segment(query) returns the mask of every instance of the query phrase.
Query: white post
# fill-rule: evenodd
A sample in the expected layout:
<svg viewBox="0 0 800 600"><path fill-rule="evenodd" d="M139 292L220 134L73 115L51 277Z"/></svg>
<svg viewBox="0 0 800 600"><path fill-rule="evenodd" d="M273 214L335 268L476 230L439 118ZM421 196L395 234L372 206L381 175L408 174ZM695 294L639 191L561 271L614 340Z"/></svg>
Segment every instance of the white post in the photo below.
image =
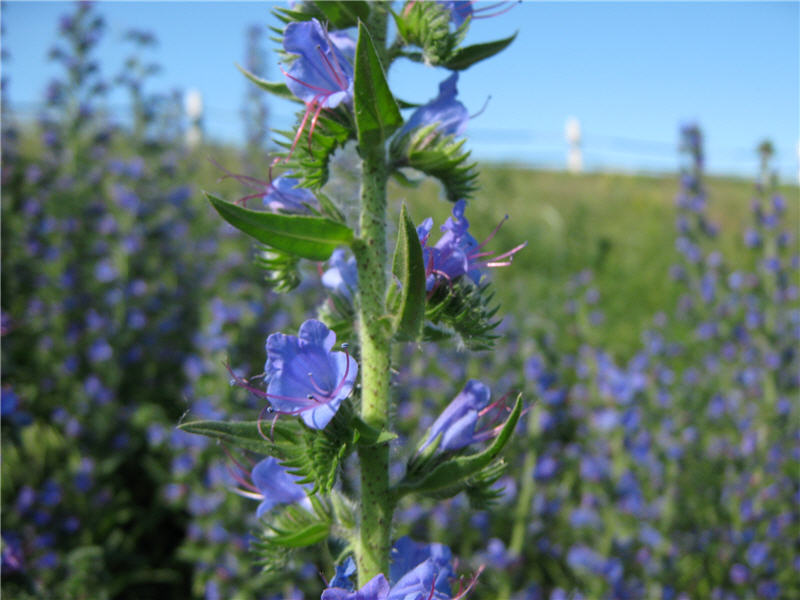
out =
<svg viewBox="0 0 800 600"><path fill-rule="evenodd" d="M194 89L189 89L184 98L184 109L189 120L189 126L186 132L186 144L190 149L194 149L202 142L203 134L202 128L203 114L203 101L201 91Z"/></svg>
<svg viewBox="0 0 800 600"><path fill-rule="evenodd" d="M575 117L568 117L565 126L565 136L568 144L567 163L567 170L571 173L580 173L583 169L583 163L581 145L581 129L579 120Z"/></svg>

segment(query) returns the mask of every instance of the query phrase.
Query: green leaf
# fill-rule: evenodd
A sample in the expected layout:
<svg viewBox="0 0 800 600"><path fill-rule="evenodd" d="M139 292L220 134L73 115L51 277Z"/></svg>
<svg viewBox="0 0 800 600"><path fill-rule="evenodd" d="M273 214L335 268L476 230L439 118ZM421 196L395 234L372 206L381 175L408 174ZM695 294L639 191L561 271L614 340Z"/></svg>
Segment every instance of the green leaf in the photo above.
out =
<svg viewBox="0 0 800 600"><path fill-rule="evenodd" d="M316 7L324 16L334 29L344 29L356 26L359 20L367 20L370 10L369 3L365 1L349 1L325 0L315 2Z"/></svg>
<svg viewBox="0 0 800 600"><path fill-rule="evenodd" d="M363 23L359 23L359 31L356 51L354 81L354 110L359 143L363 150L383 143L403 122L397 103L389 88L381 63L367 29Z"/></svg>
<svg viewBox="0 0 800 600"><path fill-rule="evenodd" d="M320 261L328 259L335 248L350 243L354 237L352 231L344 225L326 218L295 215L287 215L251 210L223 200L206 191L205 195L220 215L233 226L253 237L260 242L281 251L306 259Z"/></svg>
<svg viewBox="0 0 800 600"><path fill-rule="evenodd" d="M203 420L183 423L177 427L186 432L210 437L243 449L275 456L283 456L278 450L277 445L283 443L297 443L301 434L301 427L297 421L278 421L273 425L271 421L261 421L261 427L262 432L273 439L266 439L259 430L258 421L235 422Z"/></svg>
<svg viewBox="0 0 800 600"><path fill-rule="evenodd" d="M263 79L245 69L237 63L236 66L245 77L262 89L270 93L279 97L297 102L301 101L293 94L285 83L281 82L271 82Z"/></svg>
<svg viewBox="0 0 800 600"><path fill-rule="evenodd" d="M402 205L393 262L393 273L398 279L401 285L399 306L395 314L394 330L399 339L412 340L418 339L421 335L426 303L425 292L425 266L423 260L422 248L415 227L408 214L405 204ZM396 284L391 282L391 287Z"/></svg>
<svg viewBox="0 0 800 600"><path fill-rule="evenodd" d="M476 63L492 56L500 52L510 45L516 37L517 33L515 33L511 36L497 41L461 47L457 49L444 61L443 66L451 70L464 70Z"/></svg>
<svg viewBox="0 0 800 600"><path fill-rule="evenodd" d="M420 493L432 493L454 487L476 475L491 464L509 440L517 423L522 411L522 397L519 395L512 411L499 434L492 444L482 452L471 455L452 458L447 460L431 470L427 470L421 474L412 474L410 478L404 478L398 485L396 490L399 497L413 492Z"/></svg>

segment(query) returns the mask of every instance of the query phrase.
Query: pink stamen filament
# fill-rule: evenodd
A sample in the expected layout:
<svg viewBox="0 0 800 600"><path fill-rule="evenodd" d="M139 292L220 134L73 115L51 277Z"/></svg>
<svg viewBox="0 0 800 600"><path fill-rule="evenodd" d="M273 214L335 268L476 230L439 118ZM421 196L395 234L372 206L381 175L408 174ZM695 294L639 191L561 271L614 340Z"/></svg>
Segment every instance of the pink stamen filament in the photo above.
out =
<svg viewBox="0 0 800 600"><path fill-rule="evenodd" d="M505 222L509 219L509 216L506 214L497 225L487 238L484 239L481 243L476 246L475 250L478 250L484 247L487 243L491 241Z"/></svg>
<svg viewBox="0 0 800 600"><path fill-rule="evenodd" d="M477 580L485 568L485 565L481 565L471 579L469 584L465 590L461 591L461 580L459 583L459 591L457 595L452 600L460 600L466 596L476 584Z"/></svg>

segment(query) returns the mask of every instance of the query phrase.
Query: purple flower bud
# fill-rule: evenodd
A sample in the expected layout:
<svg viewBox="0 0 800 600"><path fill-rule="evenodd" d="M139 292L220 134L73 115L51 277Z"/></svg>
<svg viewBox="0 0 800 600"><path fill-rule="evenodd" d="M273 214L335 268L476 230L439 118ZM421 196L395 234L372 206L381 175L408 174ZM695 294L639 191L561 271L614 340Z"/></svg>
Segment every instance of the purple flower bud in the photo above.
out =
<svg viewBox="0 0 800 600"><path fill-rule="evenodd" d="M456 451L478 441L487 439L496 433L496 428L485 427L476 432L478 420L493 409L500 407L502 400L490 405L490 389L484 384L477 380L469 380L463 389L445 409L432 425L425 441L420 447L420 452L438 438L437 452L447 452Z"/></svg>

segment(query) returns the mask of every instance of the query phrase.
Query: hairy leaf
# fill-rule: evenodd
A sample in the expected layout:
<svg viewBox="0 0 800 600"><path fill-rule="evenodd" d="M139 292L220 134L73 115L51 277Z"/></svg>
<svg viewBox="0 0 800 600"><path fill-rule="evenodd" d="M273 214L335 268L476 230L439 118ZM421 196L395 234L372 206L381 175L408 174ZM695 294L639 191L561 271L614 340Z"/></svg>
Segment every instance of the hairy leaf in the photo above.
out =
<svg viewBox="0 0 800 600"><path fill-rule="evenodd" d="M421 245L415 227L408 214L405 204L402 204L393 261L393 273L400 283L400 296L398 305L395 311L394 330L399 339L412 340L418 340L421 334L425 307L425 270ZM390 281L390 285L394 289L395 283Z"/></svg>
<svg viewBox="0 0 800 600"><path fill-rule="evenodd" d="M357 26L359 20L367 20L370 10L369 3L365 1L354 1L324 0L315 2L316 7L334 29L345 29L351 27Z"/></svg>
<svg viewBox="0 0 800 600"><path fill-rule="evenodd" d="M359 142L364 148L382 144L403 122L397 103L389 88L381 63L367 29L363 24L359 22L359 30L356 51L354 82L354 110Z"/></svg>
<svg viewBox="0 0 800 600"><path fill-rule="evenodd" d="M300 102L289 89L285 83L281 82L271 82L263 79L245 69L237 63L236 66L243 75L257 86L266 91L279 97L297 102Z"/></svg>
<svg viewBox="0 0 800 600"><path fill-rule="evenodd" d="M233 226L253 237L260 242L281 251L303 258L314 260L326 260L337 246L350 243L353 238L352 231L344 225L326 218L295 215L287 215L251 210L223 200L206 191L206 196L220 215Z"/></svg>
<svg viewBox="0 0 800 600"><path fill-rule="evenodd" d="M243 449L270 455L280 458L284 456L280 449L280 445L285 443L294 444L299 440L303 429L297 420L285 420L277 422L273 425L267 421L261 422L261 432L258 421L234 422L202 420L183 423L177 427L186 432L210 437Z"/></svg>
<svg viewBox="0 0 800 600"><path fill-rule="evenodd" d="M451 70L464 70L476 63L495 55L503 50L513 42L517 35L515 32L512 36L497 41L467 46L456 49L443 63L443 66Z"/></svg>

